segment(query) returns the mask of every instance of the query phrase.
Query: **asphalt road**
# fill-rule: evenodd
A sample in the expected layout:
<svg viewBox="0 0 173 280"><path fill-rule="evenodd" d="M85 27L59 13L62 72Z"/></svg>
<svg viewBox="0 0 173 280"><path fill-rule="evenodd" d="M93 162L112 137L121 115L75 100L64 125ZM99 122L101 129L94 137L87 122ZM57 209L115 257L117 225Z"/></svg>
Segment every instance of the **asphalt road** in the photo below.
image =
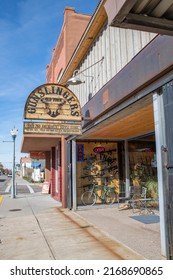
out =
<svg viewBox="0 0 173 280"><path fill-rule="evenodd" d="M16 194L29 194L34 193L41 192L41 187L36 184L32 184L24 182L20 177L16 176L15 180ZM7 177L6 175L1 175L0 178L0 196L7 194L10 194L11 191L12 179L11 177Z"/></svg>

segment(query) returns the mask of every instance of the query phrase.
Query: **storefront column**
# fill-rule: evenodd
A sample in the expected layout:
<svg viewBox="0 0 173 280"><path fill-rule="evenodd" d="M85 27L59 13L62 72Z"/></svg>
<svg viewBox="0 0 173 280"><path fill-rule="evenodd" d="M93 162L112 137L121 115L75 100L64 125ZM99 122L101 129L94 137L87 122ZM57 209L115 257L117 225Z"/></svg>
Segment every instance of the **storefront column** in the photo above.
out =
<svg viewBox="0 0 173 280"><path fill-rule="evenodd" d="M125 176L126 180L125 185L125 193L127 197L130 195L129 192L130 182L129 167L129 159L128 144L128 140L125 140L124 144L125 148Z"/></svg>
<svg viewBox="0 0 173 280"><path fill-rule="evenodd" d="M55 153L56 149L57 148L53 147L51 149L51 194L54 198L56 195L56 178L55 174L56 174L55 157Z"/></svg>
<svg viewBox="0 0 173 280"><path fill-rule="evenodd" d="M48 151L46 152L45 153L46 157L45 162L45 181L49 182L50 184L51 177L51 173L50 158L50 152Z"/></svg>
<svg viewBox="0 0 173 280"><path fill-rule="evenodd" d="M161 248L161 253L163 257L167 258L168 254L168 247L167 234L166 215L165 210L166 212L166 201L165 203L166 196L164 183L163 172L163 164L162 151L161 147L166 145L165 132L165 123L164 116L163 101L163 96L156 93L153 96L154 113L155 129L156 149L158 178L159 198L160 223Z"/></svg>
<svg viewBox="0 0 173 280"><path fill-rule="evenodd" d="M61 151L62 167L62 207L65 208L67 207L67 173L68 175L67 168L67 141L66 141L64 136L62 136L61 141Z"/></svg>
<svg viewBox="0 0 173 280"><path fill-rule="evenodd" d="M72 192L73 206L73 210L76 210L77 208L77 197L76 182L76 141L74 140L72 140Z"/></svg>

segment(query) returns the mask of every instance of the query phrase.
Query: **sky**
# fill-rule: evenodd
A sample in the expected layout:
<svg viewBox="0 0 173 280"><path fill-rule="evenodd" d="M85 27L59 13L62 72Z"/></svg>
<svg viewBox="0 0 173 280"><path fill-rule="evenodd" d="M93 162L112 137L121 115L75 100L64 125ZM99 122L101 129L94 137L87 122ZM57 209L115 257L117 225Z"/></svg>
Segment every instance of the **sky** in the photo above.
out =
<svg viewBox="0 0 173 280"><path fill-rule="evenodd" d="M12 168L13 148L13 143L3 141L13 141L10 132L14 126L19 130L16 139L16 163L20 163L20 157L29 155L20 153L23 131L23 116L25 103L29 94L38 86L46 83L46 65L50 63L52 55L52 51L55 46L63 24L64 17L63 13L66 6L74 7L76 12L86 14L92 15L100 0L85 1L81 0L8 0L8 1L0 0L0 162L7 168Z"/></svg>

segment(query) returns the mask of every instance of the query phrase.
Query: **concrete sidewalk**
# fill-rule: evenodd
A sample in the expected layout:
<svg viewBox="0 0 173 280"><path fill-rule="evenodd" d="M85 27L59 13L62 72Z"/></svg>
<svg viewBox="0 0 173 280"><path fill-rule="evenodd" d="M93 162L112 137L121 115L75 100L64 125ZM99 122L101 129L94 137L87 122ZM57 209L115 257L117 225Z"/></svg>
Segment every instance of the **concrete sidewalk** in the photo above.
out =
<svg viewBox="0 0 173 280"><path fill-rule="evenodd" d="M58 203L50 197L52 196L39 193L24 195L18 195L15 199L11 199L9 195L4 195L4 199L0 207L0 259L5 260L24 260L28 259L33 260L54 260L66 260L64 259L74 260L96 260L101 259L106 260L139 259L143 259L143 257L127 247L104 234L73 211L61 208L59 203Z"/></svg>
<svg viewBox="0 0 173 280"><path fill-rule="evenodd" d="M117 206L100 208L94 207L90 209L83 207L76 212L61 208L61 204L56 201L48 194L35 193L33 194L19 194L15 199L11 199L9 195L5 195L0 207L0 259L8 260L9 259L90 259L162 259L160 252L159 217L157 214L153 215L144 215L147 217L137 214L133 214L131 210L118 211ZM22 184L26 183L24 180L19 182Z"/></svg>
<svg viewBox="0 0 173 280"><path fill-rule="evenodd" d="M130 248L136 252L141 255L146 259L151 260L158 260L163 259L161 253L160 242L160 223L159 212L155 210L155 214L139 214L139 212L133 213L132 209L119 210L117 206L112 207L105 207L101 208L93 207L89 209L81 208L75 213L82 218L86 219L86 221L93 225L100 230L104 234Z"/></svg>

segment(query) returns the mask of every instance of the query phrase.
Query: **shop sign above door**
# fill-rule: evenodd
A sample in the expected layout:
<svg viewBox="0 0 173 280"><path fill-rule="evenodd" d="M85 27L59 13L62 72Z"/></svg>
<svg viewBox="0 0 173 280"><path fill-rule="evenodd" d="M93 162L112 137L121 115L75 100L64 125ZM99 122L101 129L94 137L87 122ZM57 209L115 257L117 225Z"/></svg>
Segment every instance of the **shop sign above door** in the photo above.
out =
<svg viewBox="0 0 173 280"><path fill-rule="evenodd" d="M25 105L24 116L25 119L52 120L50 121L81 121L81 109L80 104L78 99L72 91L61 85L57 84L45 84L38 87L33 91L32 91L27 100Z"/></svg>
<svg viewBox="0 0 173 280"><path fill-rule="evenodd" d="M30 158L35 159L45 159L46 157L46 156L45 152L32 151L31 153L30 151Z"/></svg>
<svg viewBox="0 0 173 280"><path fill-rule="evenodd" d="M68 135L80 135L81 133L81 124L70 123L70 124L65 123L47 122L24 122L24 133L26 134L30 133L33 134L50 134L55 135L59 134Z"/></svg>

